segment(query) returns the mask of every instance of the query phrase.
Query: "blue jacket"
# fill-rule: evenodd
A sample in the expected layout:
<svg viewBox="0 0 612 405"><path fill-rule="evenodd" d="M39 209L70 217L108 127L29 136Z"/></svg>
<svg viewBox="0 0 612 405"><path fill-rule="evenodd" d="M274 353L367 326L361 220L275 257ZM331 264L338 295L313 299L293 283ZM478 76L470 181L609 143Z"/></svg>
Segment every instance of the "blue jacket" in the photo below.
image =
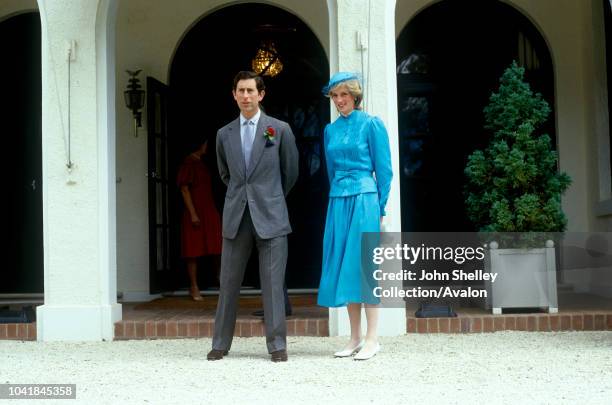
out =
<svg viewBox="0 0 612 405"><path fill-rule="evenodd" d="M330 185L330 197L344 197L364 193L378 192L381 215L385 216L385 209L390 189L392 174L390 151L388 135L383 123L380 118L371 116L360 110L355 110L346 117L342 116L326 126L324 136L326 161Z"/></svg>

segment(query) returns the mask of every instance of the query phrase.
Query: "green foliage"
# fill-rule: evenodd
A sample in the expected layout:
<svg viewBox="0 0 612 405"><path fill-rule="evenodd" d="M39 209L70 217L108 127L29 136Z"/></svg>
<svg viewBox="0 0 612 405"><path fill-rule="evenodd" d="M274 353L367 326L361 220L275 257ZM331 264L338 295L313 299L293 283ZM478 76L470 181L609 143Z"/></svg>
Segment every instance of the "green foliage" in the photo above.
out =
<svg viewBox="0 0 612 405"><path fill-rule="evenodd" d="M484 109L486 129L492 132L491 142L484 151L476 150L469 157L465 172L467 182L464 189L467 212L470 219L481 232L563 232L566 228L567 220L561 208L561 196L572 182L568 174L557 172L557 154L551 147L550 137L546 134L538 136L533 133L546 119L550 112L550 108L540 95L532 92L528 83L524 82L524 69L514 62L501 77L498 92L491 95L488 106Z"/></svg>

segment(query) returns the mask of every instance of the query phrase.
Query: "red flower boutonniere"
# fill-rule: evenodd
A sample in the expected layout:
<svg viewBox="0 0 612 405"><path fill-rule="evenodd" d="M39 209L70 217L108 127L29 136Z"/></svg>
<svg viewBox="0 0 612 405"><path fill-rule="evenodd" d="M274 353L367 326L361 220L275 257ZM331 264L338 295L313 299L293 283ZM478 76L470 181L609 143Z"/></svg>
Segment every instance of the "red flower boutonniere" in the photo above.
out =
<svg viewBox="0 0 612 405"><path fill-rule="evenodd" d="M274 128L270 126L268 126L264 132L263 136L266 138L266 147L271 146L274 144L274 140L275 138L276 132Z"/></svg>

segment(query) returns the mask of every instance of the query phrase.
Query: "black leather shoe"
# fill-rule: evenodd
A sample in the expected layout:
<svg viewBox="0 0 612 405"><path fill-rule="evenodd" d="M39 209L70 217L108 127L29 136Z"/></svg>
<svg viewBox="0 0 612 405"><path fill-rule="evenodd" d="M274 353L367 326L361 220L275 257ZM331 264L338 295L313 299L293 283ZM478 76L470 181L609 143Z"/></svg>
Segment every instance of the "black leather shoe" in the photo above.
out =
<svg viewBox="0 0 612 405"><path fill-rule="evenodd" d="M212 361L219 360L223 359L224 356L228 354L228 350L222 350L212 349L207 355L207 360Z"/></svg>
<svg viewBox="0 0 612 405"><path fill-rule="evenodd" d="M280 350L271 353L271 361L274 362L286 362L288 359L287 351L285 350Z"/></svg>

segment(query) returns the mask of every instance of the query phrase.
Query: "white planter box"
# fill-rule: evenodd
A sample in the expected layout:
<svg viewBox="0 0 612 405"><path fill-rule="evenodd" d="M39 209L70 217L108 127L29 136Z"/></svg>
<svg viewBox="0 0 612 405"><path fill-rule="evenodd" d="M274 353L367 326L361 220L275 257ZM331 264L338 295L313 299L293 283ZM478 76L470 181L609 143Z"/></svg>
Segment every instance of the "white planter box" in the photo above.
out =
<svg viewBox="0 0 612 405"><path fill-rule="evenodd" d="M490 243L488 253L485 257L485 271L499 273L495 282L486 281L487 297L486 303L488 308L492 308L493 314L501 314L504 308L546 308L550 314L558 312L557 295L555 252L554 243L548 240L545 248L529 249L498 249L496 241Z"/></svg>

